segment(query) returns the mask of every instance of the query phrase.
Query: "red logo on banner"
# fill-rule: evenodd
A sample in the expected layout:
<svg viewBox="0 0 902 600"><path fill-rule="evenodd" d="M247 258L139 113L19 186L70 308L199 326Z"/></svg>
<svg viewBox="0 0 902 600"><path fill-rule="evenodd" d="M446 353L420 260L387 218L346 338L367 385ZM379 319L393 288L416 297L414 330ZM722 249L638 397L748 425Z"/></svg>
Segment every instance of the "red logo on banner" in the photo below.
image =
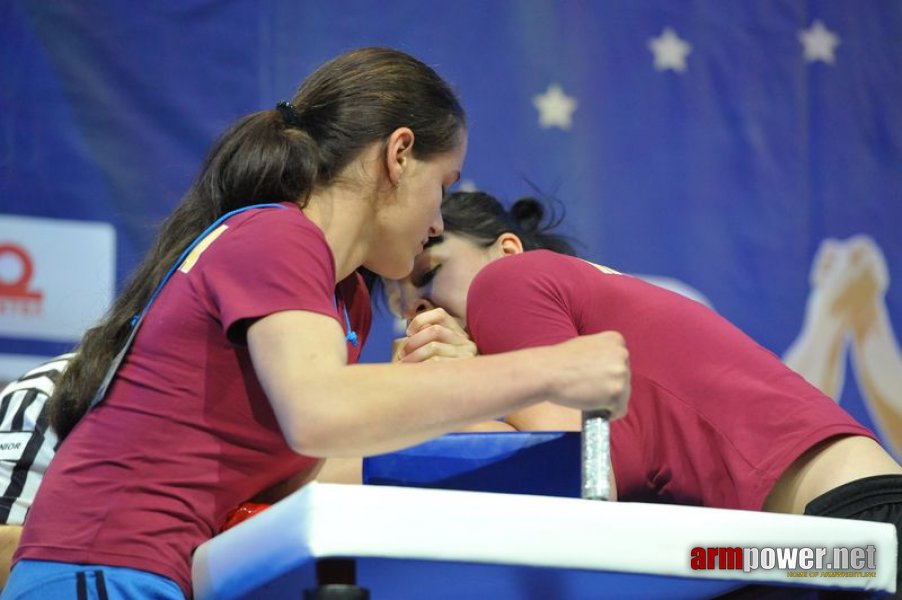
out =
<svg viewBox="0 0 902 600"><path fill-rule="evenodd" d="M11 259L19 263L20 269L19 278L12 280L4 279L0 271L0 314L15 313L26 315L36 315L41 313L43 295L41 291L30 289L30 284L34 271L32 259L26 250L20 246L13 244L0 244L0 262Z"/></svg>

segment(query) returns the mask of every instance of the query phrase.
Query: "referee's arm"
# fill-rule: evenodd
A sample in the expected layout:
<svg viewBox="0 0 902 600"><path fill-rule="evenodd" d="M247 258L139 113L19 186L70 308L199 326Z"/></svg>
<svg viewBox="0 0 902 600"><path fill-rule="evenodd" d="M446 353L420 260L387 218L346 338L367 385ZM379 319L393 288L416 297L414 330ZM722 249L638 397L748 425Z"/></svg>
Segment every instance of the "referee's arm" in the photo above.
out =
<svg viewBox="0 0 902 600"><path fill-rule="evenodd" d="M4 587L8 578L10 570L12 558L20 539L22 531L22 527L17 525L5 525L0 525L0 591Z"/></svg>
<svg viewBox="0 0 902 600"><path fill-rule="evenodd" d="M52 396L56 383L72 357L71 353L56 357L9 383L0 393L0 437L11 436L18 453L9 450L0 457L5 464L0 479L0 591L4 587L9 575L13 555L18 546L22 532L22 524L47 467L55 454L58 440L49 423L47 401ZM23 434L29 437L27 443L21 439Z"/></svg>

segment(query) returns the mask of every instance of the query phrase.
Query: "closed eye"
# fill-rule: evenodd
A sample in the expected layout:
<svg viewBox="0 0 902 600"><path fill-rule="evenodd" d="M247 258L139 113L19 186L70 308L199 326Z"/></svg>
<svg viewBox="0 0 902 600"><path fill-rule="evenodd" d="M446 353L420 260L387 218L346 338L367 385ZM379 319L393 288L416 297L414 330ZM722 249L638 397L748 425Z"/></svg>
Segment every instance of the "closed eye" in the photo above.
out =
<svg viewBox="0 0 902 600"><path fill-rule="evenodd" d="M437 272L441 267L441 265L437 265L425 272L416 279L413 283L415 287L420 288L424 287L432 282Z"/></svg>

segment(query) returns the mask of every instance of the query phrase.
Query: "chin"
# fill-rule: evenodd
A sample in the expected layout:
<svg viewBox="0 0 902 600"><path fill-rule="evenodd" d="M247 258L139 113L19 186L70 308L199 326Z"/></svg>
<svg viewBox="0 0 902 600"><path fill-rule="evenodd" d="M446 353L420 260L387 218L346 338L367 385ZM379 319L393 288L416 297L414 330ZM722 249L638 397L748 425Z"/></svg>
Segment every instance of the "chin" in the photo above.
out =
<svg viewBox="0 0 902 600"><path fill-rule="evenodd" d="M406 278L413 271L414 263L413 257L405 260L365 262L363 266L369 270L384 278L398 280Z"/></svg>

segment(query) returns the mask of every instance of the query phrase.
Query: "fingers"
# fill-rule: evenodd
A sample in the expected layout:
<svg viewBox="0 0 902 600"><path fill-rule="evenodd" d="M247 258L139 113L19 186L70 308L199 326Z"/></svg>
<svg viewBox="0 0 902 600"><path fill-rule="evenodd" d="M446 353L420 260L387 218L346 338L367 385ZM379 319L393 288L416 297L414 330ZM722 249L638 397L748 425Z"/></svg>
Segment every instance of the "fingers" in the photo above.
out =
<svg viewBox="0 0 902 600"><path fill-rule="evenodd" d="M813 260L810 276L811 287L827 297L828 303L846 291L848 287L857 285L862 278L871 278L880 291L885 291L889 282L889 275L885 258L878 245L870 236L860 234L844 240L829 238L822 241Z"/></svg>
<svg viewBox="0 0 902 600"><path fill-rule="evenodd" d="M410 337L431 325L441 325L460 334L468 337L460 323L442 308L434 308L429 310L421 312L409 321L406 333Z"/></svg>
<svg viewBox="0 0 902 600"><path fill-rule="evenodd" d="M584 411L606 410L612 420L625 415L631 390L630 379L629 353L622 335L611 330L602 333L578 337L553 348L561 353L548 363L550 367L560 372L561 379L553 402Z"/></svg>
<svg viewBox="0 0 902 600"><path fill-rule="evenodd" d="M443 325L431 325L404 339L395 355L395 359L401 362L413 363L439 359L447 359L468 358L477 355L476 346L462 330L455 331Z"/></svg>
<svg viewBox="0 0 902 600"><path fill-rule="evenodd" d="M468 358L477 355L476 347L460 323L442 308L435 308L423 312L410 320L403 343L398 342L392 360L409 363L413 363L434 360Z"/></svg>
<svg viewBox="0 0 902 600"><path fill-rule="evenodd" d="M437 360L441 360L471 358L477 354L475 345L471 344L468 346L459 346L431 342L402 357L400 361L406 363L416 363Z"/></svg>
<svg viewBox="0 0 902 600"><path fill-rule="evenodd" d="M616 409L612 413L610 418L613 419L621 418L627 414L628 404L631 393L631 381L628 368L615 400Z"/></svg>
<svg viewBox="0 0 902 600"><path fill-rule="evenodd" d="M889 273L885 257L880 248L870 236L859 234L848 239L847 243L851 256L851 261L854 267L861 271L868 272L875 281L880 291L885 291L889 283Z"/></svg>
<svg viewBox="0 0 902 600"><path fill-rule="evenodd" d="M607 331L600 334L600 338L604 341L605 345L601 353L600 358L603 383L602 401L606 400L608 405L605 409L609 411L611 420L625 416L631 391L631 372L629 362L629 354L625 340L619 332L613 331Z"/></svg>
<svg viewBox="0 0 902 600"><path fill-rule="evenodd" d="M832 238L826 238L820 244L815 254L809 276L809 282L812 287L818 287L829 275L832 270L833 266L839 259L838 255L841 248L839 240Z"/></svg>

